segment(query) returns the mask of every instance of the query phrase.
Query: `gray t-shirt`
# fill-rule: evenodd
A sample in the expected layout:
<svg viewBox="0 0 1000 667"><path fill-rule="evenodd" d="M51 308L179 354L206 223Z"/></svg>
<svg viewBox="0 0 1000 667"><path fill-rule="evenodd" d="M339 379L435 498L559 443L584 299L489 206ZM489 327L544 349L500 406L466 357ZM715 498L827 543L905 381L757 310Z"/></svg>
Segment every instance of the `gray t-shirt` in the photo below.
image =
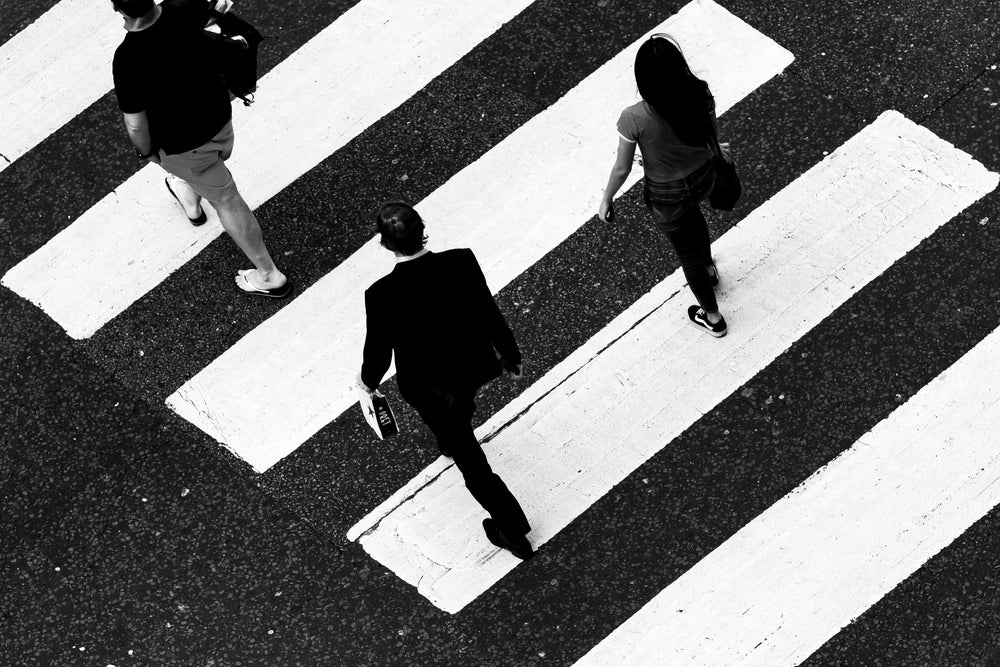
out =
<svg viewBox="0 0 1000 667"><path fill-rule="evenodd" d="M641 153L645 176L652 181L665 182L682 178L693 172L713 156L712 150L707 146L691 146L683 143L674 132L667 121L655 113L648 103L641 101L624 109L618 121L617 128L621 137L629 142L638 143Z"/></svg>

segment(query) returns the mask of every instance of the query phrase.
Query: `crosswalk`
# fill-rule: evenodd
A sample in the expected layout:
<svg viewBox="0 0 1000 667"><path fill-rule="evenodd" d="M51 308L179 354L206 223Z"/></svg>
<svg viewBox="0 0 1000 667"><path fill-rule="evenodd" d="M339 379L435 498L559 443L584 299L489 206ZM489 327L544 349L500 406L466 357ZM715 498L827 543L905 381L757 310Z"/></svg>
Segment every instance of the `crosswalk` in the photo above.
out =
<svg viewBox="0 0 1000 667"><path fill-rule="evenodd" d="M720 341L692 336L684 317L684 276L677 271L514 402L481 429L497 467L536 522L531 537L545 542L647 459L748 380L796 340L945 221L996 186L996 175L895 113L888 112L745 219L713 245L719 257L727 257L726 284L719 295L733 331ZM464 483L457 469L436 464L398 494L403 501L364 520L362 543L369 552L446 611L457 612L518 564L512 555L497 555L475 529L478 513L456 514Z"/></svg>
<svg viewBox="0 0 1000 667"><path fill-rule="evenodd" d="M497 292L565 239L591 216L605 175L588 165L611 163L616 143L606 130L615 123L620 100L635 96L631 67L638 41L590 76L563 97L420 202L422 216L435 221L432 247L472 247L493 290ZM363 291L390 266L375 237L281 312L249 334L167 399L172 408L263 473L356 401L352 380L364 337ZM785 68L792 55L714 3L693 4L650 32L671 30L691 46L693 63L703 71L717 91L719 114ZM477 191L476 205L482 212L473 228L458 214L471 191ZM265 405L246 400L241 389L244 381L260 388L270 398ZM266 365L254 362L267 356Z"/></svg>
<svg viewBox="0 0 1000 667"><path fill-rule="evenodd" d="M40 141L63 125L112 88L111 55L121 39L121 25L109 6L103 6L101 11L94 11L93 3L86 0L67 0L57 4L28 27L0 46L0 89L4 95L4 103L0 107L0 127L5 128L0 138L0 172L37 145Z"/></svg>
<svg viewBox="0 0 1000 667"><path fill-rule="evenodd" d="M389 1L367 0L361 2L261 79L259 86L268 88L271 104L262 110L235 105L232 122L239 128L241 147L228 164L248 204L255 209L410 96L531 2L527 1L479 3L473 8L462 2L418 2L401 5ZM204 249L223 229L215 216L195 233L182 225L162 225L157 222L170 217L173 203L156 196L162 188L162 170L150 163L4 276L1 283L39 306L74 338L87 338ZM366 46L381 39L406 46L390 50L391 57L369 58ZM101 62L106 70L113 50L108 49ZM426 49L423 39L448 48ZM422 40L406 39L414 31L423 36ZM122 246L134 249L129 255L118 252ZM308 132L303 131L304 119L310 119Z"/></svg>
<svg viewBox="0 0 1000 667"><path fill-rule="evenodd" d="M577 665L648 664L797 664L958 536L1000 502L1000 454L991 435L1000 425L1000 384L992 370L1000 364L1000 331L996 331L856 442L849 450L817 472L679 578L579 661Z"/></svg>
<svg viewBox="0 0 1000 667"><path fill-rule="evenodd" d="M552 540L640 467L933 233L997 188L998 176L961 150L894 110L887 110L745 217L713 244L723 277L720 300L732 333L719 341L698 335L684 321L687 291L679 271L659 283L492 415L478 430L494 465L526 507L536 546ZM1000 502L991 481L1000 474L989 436L998 426L969 416L996 413L999 389L985 370L1000 362L994 333L840 455L717 548L606 637L595 637L586 664L797 664ZM393 110L533 4L529 0L485 2L361 0L262 79L267 96L249 111L234 107L239 146L231 166L251 206L261 206ZM614 153L616 113L636 96L631 66L639 39L416 204L433 226L431 247L469 246L477 252L492 289L498 293L560 246L591 217ZM363 289L391 266L373 238L226 351L158 399L263 475L351 408L363 334ZM3 275L2 285L39 306L73 338L85 341L176 272L180 272L222 232L216 221L198 230L179 224L156 167L148 165ZM440 610L459 615L522 564L489 545L477 527L482 517L449 462L439 458L374 509L360 508L346 537ZM720 115L760 93L794 61L793 53L713 0L694 0L646 31L672 33L716 95ZM39 105L31 79L67 71L48 38L52 25L84 10L66 0L0 48L0 85L10 76L20 107ZM106 91L111 50L105 28L74 36L90 59L89 78L71 72L80 95L46 106L49 116L31 129L15 125L17 141L2 149L10 165ZM849 570L871 574L831 593L830 578ZM365 45L381 40L401 45L384 58L371 59ZM482 212L470 226L466 209L471 201ZM844 553L837 570L823 554ZM40 40L49 51L31 53L30 45ZM863 510L880 507L878 520Z"/></svg>

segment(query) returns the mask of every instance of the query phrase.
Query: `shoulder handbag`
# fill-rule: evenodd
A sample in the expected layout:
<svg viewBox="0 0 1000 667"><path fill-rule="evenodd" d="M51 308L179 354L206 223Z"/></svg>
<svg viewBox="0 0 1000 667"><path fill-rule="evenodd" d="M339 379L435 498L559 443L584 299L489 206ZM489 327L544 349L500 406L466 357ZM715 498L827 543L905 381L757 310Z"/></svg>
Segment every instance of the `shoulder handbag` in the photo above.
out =
<svg viewBox="0 0 1000 667"><path fill-rule="evenodd" d="M708 197L710 205L717 210L729 211L733 210L741 195L742 187L734 162L723 153L717 135L713 132L710 138L712 148L714 155L713 159L715 171L715 182L712 190Z"/></svg>

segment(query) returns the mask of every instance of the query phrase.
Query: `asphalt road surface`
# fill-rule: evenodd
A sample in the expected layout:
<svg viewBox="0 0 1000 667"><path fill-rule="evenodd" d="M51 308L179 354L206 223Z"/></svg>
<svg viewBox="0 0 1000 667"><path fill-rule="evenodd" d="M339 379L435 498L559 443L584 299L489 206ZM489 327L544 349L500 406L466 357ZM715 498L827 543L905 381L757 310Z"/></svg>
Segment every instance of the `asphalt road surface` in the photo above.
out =
<svg viewBox="0 0 1000 667"><path fill-rule="evenodd" d="M0 486L1 512L0 663L7 665L509 665L634 664L1000 665L1000 456L995 456L1000 410L1000 195L996 193L1000 15L993 0L863 2L568 0L489 2L238 2L265 36L257 102L237 111L234 173L297 292L287 303L245 297L232 277L247 262L227 237L188 228L154 173L133 157L110 86L110 47L89 24L120 26L108 3L0 0L0 188ZM401 422L400 436L380 443L346 396L360 360L360 290L392 265L371 246L375 208L388 198L407 198L427 215L430 247L473 246L528 361L522 383L498 381L481 392L476 419L491 456L529 507L537 558L517 565L469 529L483 516L466 495L433 498L451 480L428 432L388 379L383 387ZM732 333L717 341L679 324L690 301L676 259L645 213L639 184L621 193L613 225L594 217L615 149L617 111L636 100L628 48L666 22L727 106L719 121L744 179L744 196L732 214L706 210L722 277L719 301ZM175 245L142 250L132 238L166 231ZM430 567L453 583L448 591L424 578Z"/></svg>

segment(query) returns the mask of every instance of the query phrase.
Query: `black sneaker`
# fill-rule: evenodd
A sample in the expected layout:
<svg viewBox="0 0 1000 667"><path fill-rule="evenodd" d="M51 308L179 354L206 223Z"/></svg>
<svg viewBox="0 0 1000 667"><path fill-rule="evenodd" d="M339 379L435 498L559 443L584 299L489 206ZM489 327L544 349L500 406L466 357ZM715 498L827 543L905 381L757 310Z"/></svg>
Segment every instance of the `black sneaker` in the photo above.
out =
<svg viewBox="0 0 1000 667"><path fill-rule="evenodd" d="M708 321L705 310L696 305L691 305L688 310L689 319L692 323L705 331L714 337L724 337L727 333L727 325L724 318L720 319L717 323L712 324Z"/></svg>

